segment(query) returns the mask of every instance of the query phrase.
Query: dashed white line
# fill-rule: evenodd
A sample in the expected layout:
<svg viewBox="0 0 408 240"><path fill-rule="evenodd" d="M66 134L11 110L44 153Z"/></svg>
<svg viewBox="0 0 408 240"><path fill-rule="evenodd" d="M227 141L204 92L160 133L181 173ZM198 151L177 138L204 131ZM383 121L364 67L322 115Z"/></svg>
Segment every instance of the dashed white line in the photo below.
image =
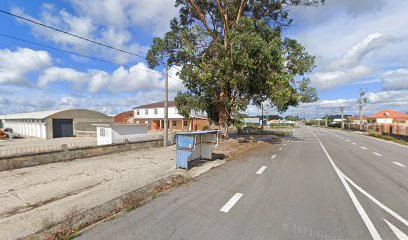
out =
<svg viewBox="0 0 408 240"><path fill-rule="evenodd" d="M395 226L385 219L383 217L383 219L391 229L398 238L400 240L408 240L408 236L400 230Z"/></svg>
<svg viewBox="0 0 408 240"><path fill-rule="evenodd" d="M351 141L347 139L346 142L347 142Z"/></svg>
<svg viewBox="0 0 408 240"><path fill-rule="evenodd" d="M283 149L281 148L277 149L280 151Z"/></svg>
<svg viewBox="0 0 408 240"><path fill-rule="evenodd" d="M365 147L361 147L361 149L367 150L367 148Z"/></svg>
<svg viewBox="0 0 408 240"><path fill-rule="evenodd" d="M263 166L255 173L259 175L262 174L267 167L268 166Z"/></svg>
<svg viewBox="0 0 408 240"><path fill-rule="evenodd" d="M351 143L354 145L356 145L356 143Z"/></svg>
<svg viewBox="0 0 408 240"><path fill-rule="evenodd" d="M405 168L406 166L398 162L393 162L395 165Z"/></svg>
<svg viewBox="0 0 408 240"><path fill-rule="evenodd" d="M378 153L374 152L373 152L373 154L377 155L377 156L381 157L384 156Z"/></svg>
<svg viewBox="0 0 408 240"><path fill-rule="evenodd" d="M231 208L236 204L243 195L242 193L236 193L220 210L221 212L228 213Z"/></svg>
<svg viewBox="0 0 408 240"><path fill-rule="evenodd" d="M275 159L277 155L273 155L272 154L271 159Z"/></svg>

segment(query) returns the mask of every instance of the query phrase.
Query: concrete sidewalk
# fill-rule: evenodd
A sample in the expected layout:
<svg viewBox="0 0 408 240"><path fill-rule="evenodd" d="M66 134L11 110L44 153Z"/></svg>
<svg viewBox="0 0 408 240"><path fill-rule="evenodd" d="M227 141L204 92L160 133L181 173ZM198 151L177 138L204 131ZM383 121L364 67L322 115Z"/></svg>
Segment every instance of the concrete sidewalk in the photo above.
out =
<svg viewBox="0 0 408 240"><path fill-rule="evenodd" d="M112 200L165 178L182 174L189 174L195 176L210 169L215 166L222 164L225 160L220 160L209 162L197 168L186 171L175 168L175 146L132 151L108 155L49 164L39 166L0 172L0 203L0 225L1 239L13 239L26 237L34 233L41 232L67 220L73 216L86 212ZM251 143L238 143L235 139L221 142L217 153L223 153L228 156L238 149L243 149L245 145L250 147Z"/></svg>

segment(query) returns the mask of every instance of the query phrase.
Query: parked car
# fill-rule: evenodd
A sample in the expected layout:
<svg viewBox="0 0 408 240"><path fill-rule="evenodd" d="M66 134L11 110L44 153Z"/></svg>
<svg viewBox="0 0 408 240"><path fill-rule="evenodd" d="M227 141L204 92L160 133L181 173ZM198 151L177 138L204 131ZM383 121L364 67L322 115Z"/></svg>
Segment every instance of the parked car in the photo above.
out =
<svg viewBox="0 0 408 240"><path fill-rule="evenodd" d="M12 139L16 138L20 138L22 137L18 134L14 133L12 129L10 128L7 128L3 129L3 130L7 137L8 138Z"/></svg>

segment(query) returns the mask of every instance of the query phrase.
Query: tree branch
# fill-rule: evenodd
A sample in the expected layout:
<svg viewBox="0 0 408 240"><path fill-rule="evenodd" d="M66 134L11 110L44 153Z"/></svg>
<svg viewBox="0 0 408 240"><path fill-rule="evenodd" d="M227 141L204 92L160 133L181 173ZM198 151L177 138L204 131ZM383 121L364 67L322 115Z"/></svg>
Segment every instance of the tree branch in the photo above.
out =
<svg viewBox="0 0 408 240"><path fill-rule="evenodd" d="M237 25L243 13L244 8L245 10L247 0L242 0L241 3L237 16L236 21L236 23Z"/></svg>
<svg viewBox="0 0 408 240"><path fill-rule="evenodd" d="M193 0L188 0L188 2L189 2L191 6L198 15L201 21L205 27L208 32L211 33L212 33L212 31L208 25L207 21L205 20L205 16L199 8L194 2Z"/></svg>

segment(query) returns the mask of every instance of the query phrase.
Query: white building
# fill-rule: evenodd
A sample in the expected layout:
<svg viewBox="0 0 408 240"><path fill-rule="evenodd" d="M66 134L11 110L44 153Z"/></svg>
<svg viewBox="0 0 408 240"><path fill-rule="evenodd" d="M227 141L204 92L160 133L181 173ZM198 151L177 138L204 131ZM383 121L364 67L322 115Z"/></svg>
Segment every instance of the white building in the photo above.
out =
<svg viewBox="0 0 408 240"><path fill-rule="evenodd" d="M51 138L96 135L96 127L91 125L94 123L101 123L112 122L113 119L102 113L90 110L82 109L67 109L65 110L56 110L37 112L23 113L0 116L1 121L3 122L4 128L11 128L16 133L25 136L47 139Z"/></svg>
<svg viewBox="0 0 408 240"><path fill-rule="evenodd" d="M208 127L209 123L205 114L205 112L201 111L191 113L189 118L185 118L178 113L176 106L175 101L168 101L168 125L170 130L203 130L203 128ZM134 112L133 123L140 124L147 124L149 130L160 130L164 129L164 102L157 102L154 103L138 106L134 108Z"/></svg>
<svg viewBox="0 0 408 240"><path fill-rule="evenodd" d="M135 141L135 140L148 137L147 130L147 124L137 124L115 123L107 123L105 124L95 124L97 133L97 145L101 145L117 143L121 143L126 140Z"/></svg>

